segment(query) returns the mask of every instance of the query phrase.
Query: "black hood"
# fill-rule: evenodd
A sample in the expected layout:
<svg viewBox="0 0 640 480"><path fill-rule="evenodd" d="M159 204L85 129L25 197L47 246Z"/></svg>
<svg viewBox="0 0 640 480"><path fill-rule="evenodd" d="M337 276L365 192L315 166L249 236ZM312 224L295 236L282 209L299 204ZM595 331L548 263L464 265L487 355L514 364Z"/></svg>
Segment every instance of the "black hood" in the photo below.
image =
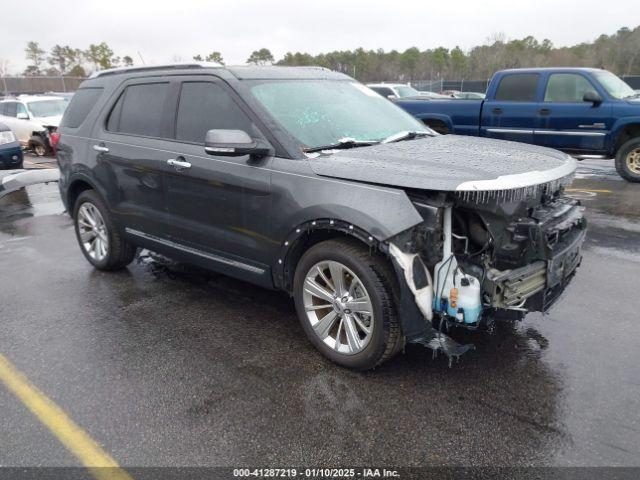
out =
<svg viewBox="0 0 640 480"><path fill-rule="evenodd" d="M563 153L555 150L526 144L474 137L450 135L440 135L431 137L343 150L336 150L308 160L312 170L318 175L377 184L419 189L454 191L494 190L526 187L560 179L573 173L576 165L575 160Z"/></svg>

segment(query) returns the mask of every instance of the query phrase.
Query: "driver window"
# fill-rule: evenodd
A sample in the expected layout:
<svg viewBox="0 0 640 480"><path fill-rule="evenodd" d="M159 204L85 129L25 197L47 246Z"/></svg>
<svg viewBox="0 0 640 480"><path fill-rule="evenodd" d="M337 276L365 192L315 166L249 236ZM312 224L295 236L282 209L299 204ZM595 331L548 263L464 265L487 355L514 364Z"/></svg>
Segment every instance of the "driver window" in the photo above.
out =
<svg viewBox="0 0 640 480"><path fill-rule="evenodd" d="M566 74L552 74L548 81L544 99L545 102L555 102L582 103L584 95L586 92L595 90L588 80L581 75L573 74Z"/></svg>
<svg viewBox="0 0 640 480"><path fill-rule="evenodd" d="M186 82L182 84L178 107L176 126L176 140L204 144L204 139L207 131L213 129L243 130L251 136L254 134L251 121L235 102L231 96L220 86L210 82Z"/></svg>
<svg viewBox="0 0 640 480"><path fill-rule="evenodd" d="M23 104L19 103L16 104L17 109L16 114L23 114L28 115L28 113L25 106Z"/></svg>

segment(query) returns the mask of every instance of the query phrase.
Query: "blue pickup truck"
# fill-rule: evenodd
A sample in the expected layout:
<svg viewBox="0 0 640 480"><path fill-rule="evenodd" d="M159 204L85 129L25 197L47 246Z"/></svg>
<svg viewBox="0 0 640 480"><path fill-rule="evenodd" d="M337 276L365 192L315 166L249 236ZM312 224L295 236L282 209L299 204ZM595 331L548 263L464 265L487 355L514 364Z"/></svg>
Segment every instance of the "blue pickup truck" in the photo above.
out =
<svg viewBox="0 0 640 480"><path fill-rule="evenodd" d="M430 100L414 98L397 100L398 105L438 132L487 137L535 144L562 150L579 158L615 158L616 169L623 178L631 182L640 182L640 96L620 78L605 70L580 68L534 68L497 71L490 82L485 100Z"/></svg>

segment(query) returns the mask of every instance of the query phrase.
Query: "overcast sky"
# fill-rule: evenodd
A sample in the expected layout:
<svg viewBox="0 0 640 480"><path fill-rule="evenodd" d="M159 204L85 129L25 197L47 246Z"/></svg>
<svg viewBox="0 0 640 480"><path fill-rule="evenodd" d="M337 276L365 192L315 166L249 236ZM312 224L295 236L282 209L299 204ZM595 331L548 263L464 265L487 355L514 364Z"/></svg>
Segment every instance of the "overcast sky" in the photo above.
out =
<svg viewBox="0 0 640 480"><path fill-rule="evenodd" d="M243 64L252 51L264 47L269 48L278 60L288 51L304 51L315 54L334 50L354 48L400 50L415 46L422 50L439 46L469 48L482 43L492 34L503 33L510 39L532 35L539 39L548 38L558 47L592 40L602 33L612 34L622 26L634 27L640 24L640 11L636 0L616 0L605 2L598 0L465 0L449 1L389 0L246 0L224 1L184 0L66 0L50 1L0 0L0 59L9 59L9 71L21 71L25 68L24 47L29 40L37 41L47 50L57 43L84 49L91 43L107 42L118 56L129 55L139 64L138 51L148 64L190 59L194 54L219 50L228 64Z"/></svg>

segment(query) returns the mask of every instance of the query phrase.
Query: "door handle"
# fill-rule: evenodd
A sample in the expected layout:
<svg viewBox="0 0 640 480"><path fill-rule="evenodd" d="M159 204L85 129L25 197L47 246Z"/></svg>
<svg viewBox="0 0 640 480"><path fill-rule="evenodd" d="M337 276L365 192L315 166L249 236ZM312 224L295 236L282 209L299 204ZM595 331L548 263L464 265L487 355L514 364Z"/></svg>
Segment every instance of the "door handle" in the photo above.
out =
<svg viewBox="0 0 640 480"><path fill-rule="evenodd" d="M503 112L501 108L495 107L497 108L493 108L492 111L493 114L498 115L502 114Z"/></svg>
<svg viewBox="0 0 640 480"><path fill-rule="evenodd" d="M172 166L178 171L191 168L191 163L186 161L185 161L183 157L179 157L175 159L168 159L167 162L168 165Z"/></svg>
<svg viewBox="0 0 640 480"><path fill-rule="evenodd" d="M539 114L543 116L547 116L550 115L551 112L550 109L544 108L540 110L539 109Z"/></svg>
<svg viewBox="0 0 640 480"><path fill-rule="evenodd" d="M92 147L94 151L104 153L108 153L110 149L103 145L93 145L93 147Z"/></svg>

